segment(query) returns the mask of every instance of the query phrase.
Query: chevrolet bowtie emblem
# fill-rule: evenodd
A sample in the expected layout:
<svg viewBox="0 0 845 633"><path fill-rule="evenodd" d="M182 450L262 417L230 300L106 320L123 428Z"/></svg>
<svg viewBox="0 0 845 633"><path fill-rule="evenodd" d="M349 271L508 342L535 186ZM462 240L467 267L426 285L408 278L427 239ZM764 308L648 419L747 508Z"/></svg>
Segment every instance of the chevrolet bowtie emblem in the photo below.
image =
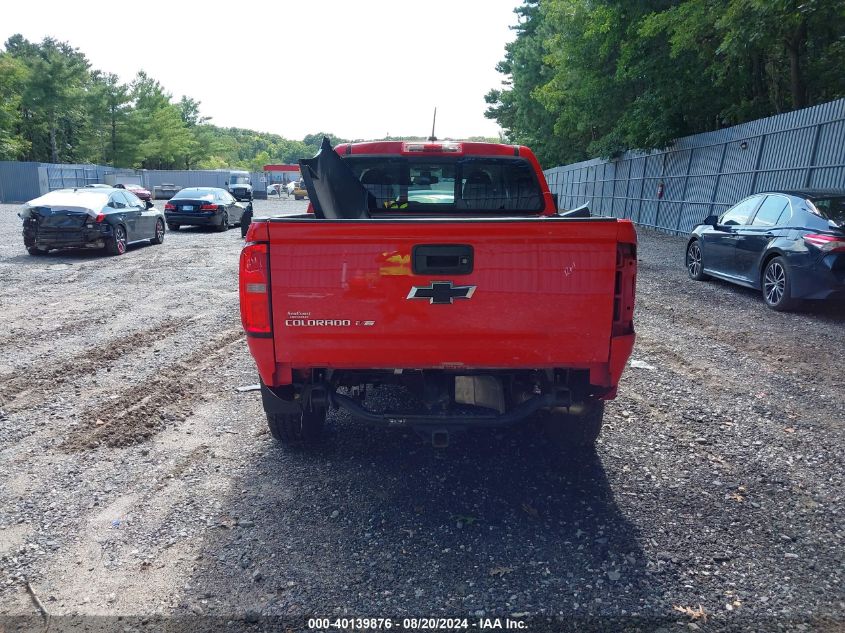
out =
<svg viewBox="0 0 845 633"><path fill-rule="evenodd" d="M467 299L471 298L477 286L454 286L451 281L434 281L427 287L412 287L406 299L428 299L431 304L452 304L454 299Z"/></svg>

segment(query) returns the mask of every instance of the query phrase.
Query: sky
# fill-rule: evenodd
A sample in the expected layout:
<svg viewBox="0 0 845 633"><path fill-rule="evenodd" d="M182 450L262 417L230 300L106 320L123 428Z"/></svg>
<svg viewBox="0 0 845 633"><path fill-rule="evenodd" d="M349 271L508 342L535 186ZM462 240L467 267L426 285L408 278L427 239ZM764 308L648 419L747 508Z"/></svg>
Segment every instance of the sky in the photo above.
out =
<svg viewBox="0 0 845 633"><path fill-rule="evenodd" d="M201 113L215 124L275 133L290 139L301 139L308 133L327 132L343 138L358 139L430 134L433 111L437 107L437 137L498 136L497 122L484 118L486 92L500 86L503 78L494 68L504 57L506 43L513 40L518 0L318 0L214 3L189 0L134 2L88 0L84 3L42 0L33 5L21 1L4 5L0 42L18 32L31 41L40 41L47 36L67 42L85 54L95 69L115 73L126 83L143 69L178 100L183 94L201 102Z"/></svg>

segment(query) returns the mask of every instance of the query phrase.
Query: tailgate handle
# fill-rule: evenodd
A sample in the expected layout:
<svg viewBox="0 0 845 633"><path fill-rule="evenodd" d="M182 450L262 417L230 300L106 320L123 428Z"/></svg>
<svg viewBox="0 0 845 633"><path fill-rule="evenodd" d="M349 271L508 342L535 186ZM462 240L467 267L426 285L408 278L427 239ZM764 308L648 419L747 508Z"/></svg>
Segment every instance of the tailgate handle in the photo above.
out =
<svg viewBox="0 0 845 633"><path fill-rule="evenodd" d="M473 272L473 249L472 245L447 244L443 245L431 244L420 244L412 247L412 269L414 274L436 274L465 275Z"/></svg>

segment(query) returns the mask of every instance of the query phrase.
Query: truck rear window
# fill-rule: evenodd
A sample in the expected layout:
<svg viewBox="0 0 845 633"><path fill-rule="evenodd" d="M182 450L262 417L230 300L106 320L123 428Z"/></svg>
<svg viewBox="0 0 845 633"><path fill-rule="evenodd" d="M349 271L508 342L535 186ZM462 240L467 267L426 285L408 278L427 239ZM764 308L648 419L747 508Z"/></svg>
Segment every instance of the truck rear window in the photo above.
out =
<svg viewBox="0 0 845 633"><path fill-rule="evenodd" d="M537 212L543 209L543 198L532 167L528 161L519 158L459 157L412 157L354 156L344 158L365 188L375 196L378 210L414 209L426 211Z"/></svg>

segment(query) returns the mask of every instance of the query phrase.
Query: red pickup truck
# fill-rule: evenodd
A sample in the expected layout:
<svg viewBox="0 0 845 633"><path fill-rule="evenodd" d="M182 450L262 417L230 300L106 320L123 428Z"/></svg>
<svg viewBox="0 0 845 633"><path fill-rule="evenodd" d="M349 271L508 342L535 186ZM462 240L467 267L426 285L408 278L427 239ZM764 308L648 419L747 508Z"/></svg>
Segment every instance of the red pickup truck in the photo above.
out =
<svg viewBox="0 0 845 633"><path fill-rule="evenodd" d="M240 260L240 298L243 327L260 376L262 399L272 436L287 446L318 441L329 407L341 407L366 424L414 428L438 446L446 446L452 432L479 427L501 427L540 415L552 437L569 447L591 446L599 436L605 400L612 399L634 343L633 321L636 267L636 234L631 221L561 215L534 154L524 146L467 142L372 142L323 147L320 155L302 165L313 213L256 220L250 225ZM409 391L406 405L395 411L368 406L367 387L398 383Z"/></svg>

